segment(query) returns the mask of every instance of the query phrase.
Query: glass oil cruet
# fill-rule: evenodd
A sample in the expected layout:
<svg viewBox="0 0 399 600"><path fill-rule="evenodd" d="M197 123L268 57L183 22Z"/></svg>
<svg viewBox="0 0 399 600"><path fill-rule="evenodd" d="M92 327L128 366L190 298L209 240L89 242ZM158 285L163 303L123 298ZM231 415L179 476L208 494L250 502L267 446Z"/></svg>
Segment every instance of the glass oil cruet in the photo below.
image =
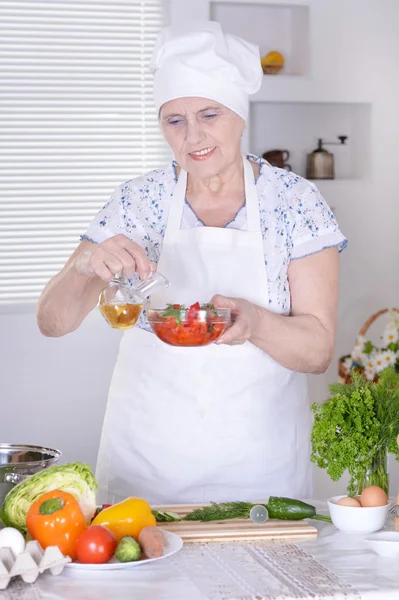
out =
<svg viewBox="0 0 399 600"><path fill-rule="evenodd" d="M104 318L111 327L122 330L127 330L134 326L139 318L146 300L155 290L161 287L168 287L171 283L163 276L157 272L151 272L148 277L137 284L122 274L117 274L102 291L99 298L98 307Z"/></svg>

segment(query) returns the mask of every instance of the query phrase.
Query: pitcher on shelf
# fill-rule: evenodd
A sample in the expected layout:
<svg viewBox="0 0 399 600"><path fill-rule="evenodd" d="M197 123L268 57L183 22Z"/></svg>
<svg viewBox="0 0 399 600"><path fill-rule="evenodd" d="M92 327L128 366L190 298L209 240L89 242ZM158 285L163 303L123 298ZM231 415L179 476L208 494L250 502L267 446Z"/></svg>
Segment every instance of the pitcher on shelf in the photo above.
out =
<svg viewBox="0 0 399 600"><path fill-rule="evenodd" d="M97 465L101 501L115 502L131 495L144 497L153 504L204 503L211 501L256 501L272 495L306 498L312 496L310 450L311 419L305 374L324 372L330 363L334 348L337 310L339 253L347 242L317 187L297 175L272 166L258 156L241 152L241 139L249 113L249 97L261 88L263 77L258 46L223 31L216 21L179 29L166 28L161 31L152 58L155 104L162 131L174 154L174 162L121 184L91 223L65 267L46 286L39 301L37 316L40 329L46 336L62 336L76 329L96 305L101 289L118 272L146 277L154 265L173 284L153 292L151 305L207 303L231 309L232 323L217 341L206 346L186 348L167 345L153 334L143 310L136 326L124 332L110 388Z"/></svg>

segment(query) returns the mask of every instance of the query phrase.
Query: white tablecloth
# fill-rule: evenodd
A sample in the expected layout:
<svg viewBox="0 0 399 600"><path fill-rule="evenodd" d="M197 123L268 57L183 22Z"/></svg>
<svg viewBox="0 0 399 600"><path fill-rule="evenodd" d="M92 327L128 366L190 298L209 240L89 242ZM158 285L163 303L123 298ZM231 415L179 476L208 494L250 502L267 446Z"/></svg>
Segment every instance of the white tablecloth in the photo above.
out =
<svg viewBox="0 0 399 600"><path fill-rule="evenodd" d="M198 546L186 546L177 554L164 560L125 571L96 572L93 578L88 579L86 575L64 570L62 576L41 575L34 585L27 585L16 579L0 596L1 600L145 600L281 600L304 598L338 600L399 600L399 560L380 558L366 546L363 535L347 535L340 532L331 524L315 521L311 521L318 529L318 538L297 543L213 544ZM322 513L327 514L326 504L310 501ZM394 530L393 519L387 522L386 529Z"/></svg>

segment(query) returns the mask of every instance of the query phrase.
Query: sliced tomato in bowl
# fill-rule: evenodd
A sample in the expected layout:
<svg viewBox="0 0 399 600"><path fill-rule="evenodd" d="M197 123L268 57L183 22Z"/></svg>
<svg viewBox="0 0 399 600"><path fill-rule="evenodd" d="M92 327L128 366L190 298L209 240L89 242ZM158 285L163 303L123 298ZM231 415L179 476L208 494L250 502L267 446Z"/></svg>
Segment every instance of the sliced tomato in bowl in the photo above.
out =
<svg viewBox="0 0 399 600"><path fill-rule="evenodd" d="M201 305L198 301L187 309L184 305L174 304L170 304L164 309L159 310L149 309L147 312L149 322L156 335L165 343L176 346L202 346L207 345L217 340L228 327L230 322L230 309L217 309L209 304Z"/></svg>

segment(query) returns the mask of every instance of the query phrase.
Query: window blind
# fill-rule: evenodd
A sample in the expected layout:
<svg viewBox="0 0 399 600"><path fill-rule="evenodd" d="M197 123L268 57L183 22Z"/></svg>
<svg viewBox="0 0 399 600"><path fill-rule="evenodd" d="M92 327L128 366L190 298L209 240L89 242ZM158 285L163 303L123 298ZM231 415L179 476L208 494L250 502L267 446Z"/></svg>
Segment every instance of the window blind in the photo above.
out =
<svg viewBox="0 0 399 600"><path fill-rule="evenodd" d="M24 0L0 1L0 305L8 307L18 304L35 303L47 281L60 269L78 244L90 221L120 183L164 164L171 157L160 133L153 104L152 76L148 69L153 47L164 18L162 0Z"/></svg>

